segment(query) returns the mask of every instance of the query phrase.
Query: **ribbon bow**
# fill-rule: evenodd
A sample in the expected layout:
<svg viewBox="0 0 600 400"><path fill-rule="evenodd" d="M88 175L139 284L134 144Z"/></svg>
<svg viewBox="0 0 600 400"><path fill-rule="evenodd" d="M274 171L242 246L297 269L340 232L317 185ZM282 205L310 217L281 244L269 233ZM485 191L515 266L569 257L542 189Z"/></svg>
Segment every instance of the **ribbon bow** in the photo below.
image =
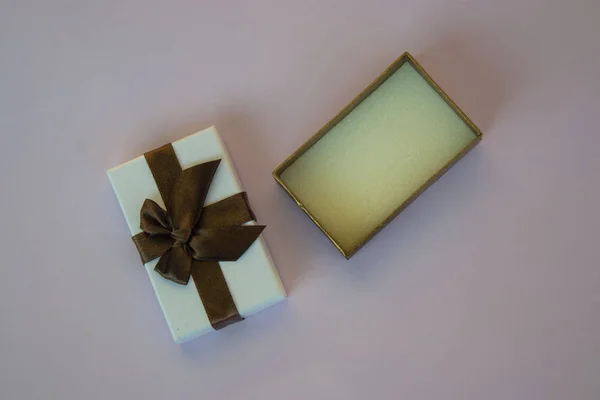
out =
<svg viewBox="0 0 600 400"><path fill-rule="evenodd" d="M220 160L212 161L182 170L173 149L170 144L144 154L166 207L164 211L154 200L146 199L141 209L141 233L134 236L133 240L144 263L160 258L154 269L164 278L186 286L191 275L213 328L219 329L242 319L238 312L220 267L219 261L237 261L258 237L265 227L256 225L241 225L254 219L244 193L239 193L211 205L204 206L206 196Z"/></svg>

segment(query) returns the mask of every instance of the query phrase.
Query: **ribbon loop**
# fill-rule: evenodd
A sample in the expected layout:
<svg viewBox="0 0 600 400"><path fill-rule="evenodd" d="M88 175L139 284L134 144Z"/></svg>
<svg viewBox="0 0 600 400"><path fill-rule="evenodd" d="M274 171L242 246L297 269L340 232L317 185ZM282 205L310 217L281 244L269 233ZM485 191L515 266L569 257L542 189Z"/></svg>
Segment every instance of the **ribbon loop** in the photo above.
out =
<svg viewBox="0 0 600 400"><path fill-rule="evenodd" d="M155 271L165 278L181 285L187 285L188 283L191 272L191 265L192 261L183 245L181 244L176 244L161 256L155 268Z"/></svg>
<svg viewBox="0 0 600 400"><path fill-rule="evenodd" d="M168 235L172 230L171 220L165 211L155 202L149 199L146 199L143 204L140 214L140 228L148 234L154 235L159 234Z"/></svg>

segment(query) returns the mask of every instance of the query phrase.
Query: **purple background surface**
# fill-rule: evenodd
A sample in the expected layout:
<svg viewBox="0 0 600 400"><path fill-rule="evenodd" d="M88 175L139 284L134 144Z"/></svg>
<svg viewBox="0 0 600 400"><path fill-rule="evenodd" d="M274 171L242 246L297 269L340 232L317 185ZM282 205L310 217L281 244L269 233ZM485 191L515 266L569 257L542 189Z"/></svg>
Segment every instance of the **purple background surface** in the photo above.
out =
<svg viewBox="0 0 600 400"><path fill-rule="evenodd" d="M600 399L600 49L599 0L260 1L153 1L0 0L0 132L1 158L0 399L366 399ZM105 174L105 169L215 123L227 144L260 222L268 225L265 236L290 297L286 302L233 327L180 346L174 345ZM484 132L484 141L357 255L347 262L272 180L270 172L404 51L409 49Z"/></svg>

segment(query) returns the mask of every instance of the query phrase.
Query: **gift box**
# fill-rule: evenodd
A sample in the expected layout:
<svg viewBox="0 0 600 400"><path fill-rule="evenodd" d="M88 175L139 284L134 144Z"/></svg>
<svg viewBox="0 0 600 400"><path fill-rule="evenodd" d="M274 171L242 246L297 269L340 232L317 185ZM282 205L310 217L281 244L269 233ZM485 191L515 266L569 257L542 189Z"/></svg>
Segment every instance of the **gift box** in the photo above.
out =
<svg viewBox="0 0 600 400"><path fill-rule="evenodd" d="M273 173L274 178L333 243L346 258L350 258L376 234L481 140L481 132L408 52L398 59L361 93L277 168Z"/></svg>
<svg viewBox="0 0 600 400"><path fill-rule="evenodd" d="M285 293L276 269L260 234L264 227L257 225L232 163L215 127L211 127L197 133L154 150L112 169L107 172L133 239L151 282L175 342L181 343L238 321L283 300Z"/></svg>

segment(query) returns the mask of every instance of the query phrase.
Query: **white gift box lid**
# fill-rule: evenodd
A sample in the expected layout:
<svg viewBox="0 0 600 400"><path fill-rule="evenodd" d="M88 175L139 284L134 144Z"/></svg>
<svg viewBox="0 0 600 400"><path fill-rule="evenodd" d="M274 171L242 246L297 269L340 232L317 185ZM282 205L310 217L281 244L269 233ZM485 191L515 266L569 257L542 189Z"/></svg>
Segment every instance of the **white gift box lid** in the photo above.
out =
<svg viewBox="0 0 600 400"><path fill-rule="evenodd" d="M223 273L240 315L245 318L283 300L286 294L275 267L263 239L259 237L237 262L220 262ZM145 267L175 342L182 343L214 330L210 323L193 281L184 286L167 280L154 271L158 259L145 263ZM228 153L215 127L213 126L172 143L174 150L183 170L195 165L212 160L221 159L206 198L206 206L243 191ZM165 207L149 167L143 155L119 166L110 169L107 173L125 217L132 236L140 233L140 210L145 199L150 199Z"/></svg>

